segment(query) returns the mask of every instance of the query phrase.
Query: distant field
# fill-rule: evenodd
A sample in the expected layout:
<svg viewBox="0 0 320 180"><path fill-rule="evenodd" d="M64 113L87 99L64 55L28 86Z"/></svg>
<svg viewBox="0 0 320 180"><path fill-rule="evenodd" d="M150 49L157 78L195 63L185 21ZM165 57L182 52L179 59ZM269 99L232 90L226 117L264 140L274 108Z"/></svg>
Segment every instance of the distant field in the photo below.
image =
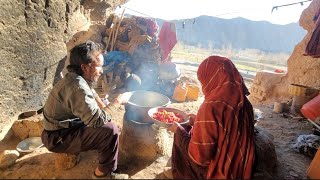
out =
<svg viewBox="0 0 320 180"><path fill-rule="evenodd" d="M182 59L195 62L200 62L202 61L209 56L213 54L220 54L228 57L232 57L231 59L235 65L239 70L249 71L252 72L256 72L264 70L273 71L276 69L280 69L286 71L287 71L287 66L285 65L280 65L275 63L274 60L269 63L265 59L268 58L272 57L272 59L277 59L277 54L267 55L264 60L262 56L257 50L252 50L245 53L249 54L245 56L240 56L238 55L232 56L233 52L235 54L232 50L217 50L213 53L214 52L208 50L194 47L183 47L178 45L178 47L176 47L172 50L171 55L173 58L178 59ZM286 55L280 54L279 55L278 62L281 64L286 64ZM238 54L245 54L242 52ZM229 54L229 56L227 55L223 55L225 54Z"/></svg>
<svg viewBox="0 0 320 180"><path fill-rule="evenodd" d="M257 68L252 67L239 64L235 63L234 63L237 69L239 69L243 70L256 72L259 71Z"/></svg>
<svg viewBox="0 0 320 180"><path fill-rule="evenodd" d="M196 62L200 62L202 61L209 56L211 55L209 54L201 54L191 53L179 51L180 52L174 51L171 54L174 59L182 59L191 61ZM258 71L258 69L256 68L244 65L243 65L239 63L234 62L235 66L239 69L250 71Z"/></svg>
<svg viewBox="0 0 320 180"><path fill-rule="evenodd" d="M210 55L209 53L205 54L193 53L194 52L178 51L173 51L172 50L171 55L174 58L181 59L185 59L195 62L200 62L204 60L204 59Z"/></svg>

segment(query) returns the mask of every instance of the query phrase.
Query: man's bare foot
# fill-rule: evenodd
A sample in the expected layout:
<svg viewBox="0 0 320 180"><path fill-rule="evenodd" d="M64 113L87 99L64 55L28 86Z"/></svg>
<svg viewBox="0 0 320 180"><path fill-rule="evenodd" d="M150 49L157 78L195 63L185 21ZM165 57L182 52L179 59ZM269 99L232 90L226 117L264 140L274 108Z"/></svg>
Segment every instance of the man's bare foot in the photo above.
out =
<svg viewBox="0 0 320 180"><path fill-rule="evenodd" d="M165 167L163 172L165 176L169 179L173 179L172 170L172 168L170 167Z"/></svg>
<svg viewBox="0 0 320 180"><path fill-rule="evenodd" d="M95 175L99 176L103 176L105 174L99 170L98 167L95 169Z"/></svg>

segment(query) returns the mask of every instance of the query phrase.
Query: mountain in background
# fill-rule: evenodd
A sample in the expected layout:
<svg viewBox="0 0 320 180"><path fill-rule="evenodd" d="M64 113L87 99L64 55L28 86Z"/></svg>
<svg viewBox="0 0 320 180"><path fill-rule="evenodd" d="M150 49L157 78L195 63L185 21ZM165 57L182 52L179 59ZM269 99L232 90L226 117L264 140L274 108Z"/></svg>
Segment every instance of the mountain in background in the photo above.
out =
<svg viewBox="0 0 320 180"><path fill-rule="evenodd" d="M301 41L307 32L296 23L292 23L285 25L272 24L266 21L253 21L242 18L224 19L208 16L201 16L191 19L175 20L171 21L176 23L178 42L182 42L184 44L198 47L214 49L230 48L235 49L258 49L267 52L275 52L273 53L282 52L291 53L295 45ZM160 29L164 20L160 19L156 19ZM182 26L184 21L184 27Z"/></svg>

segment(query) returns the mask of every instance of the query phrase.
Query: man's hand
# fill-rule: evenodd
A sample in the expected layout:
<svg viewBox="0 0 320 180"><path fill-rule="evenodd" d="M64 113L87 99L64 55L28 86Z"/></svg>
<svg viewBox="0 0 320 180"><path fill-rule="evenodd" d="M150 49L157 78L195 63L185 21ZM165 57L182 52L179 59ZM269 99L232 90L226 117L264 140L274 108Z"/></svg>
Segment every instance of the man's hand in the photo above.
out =
<svg viewBox="0 0 320 180"><path fill-rule="evenodd" d="M131 92L126 92L122 94L119 94L115 99L115 103L124 104L126 104L129 100L132 94Z"/></svg>
<svg viewBox="0 0 320 180"><path fill-rule="evenodd" d="M96 94L95 97L94 97L100 109L104 108L107 106L105 104L100 97Z"/></svg>
<svg viewBox="0 0 320 180"><path fill-rule="evenodd" d="M106 106L110 103L108 99L109 95L107 93L104 98L101 99L102 101Z"/></svg>
<svg viewBox="0 0 320 180"><path fill-rule="evenodd" d="M180 124L174 121L170 127L169 126L168 130L174 133L176 133L177 129L181 126Z"/></svg>

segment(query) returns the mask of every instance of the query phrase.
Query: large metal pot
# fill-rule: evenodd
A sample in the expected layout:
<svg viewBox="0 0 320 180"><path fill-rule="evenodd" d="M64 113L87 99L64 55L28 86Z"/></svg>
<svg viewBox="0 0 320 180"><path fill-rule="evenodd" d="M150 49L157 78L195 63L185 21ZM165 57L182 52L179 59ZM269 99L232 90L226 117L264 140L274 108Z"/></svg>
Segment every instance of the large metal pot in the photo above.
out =
<svg viewBox="0 0 320 180"><path fill-rule="evenodd" d="M125 95L130 96L130 97L128 101L125 105L125 109L127 117L132 120L140 122L153 122L151 118L149 117L148 112L151 108L160 106L165 107L172 102L170 100L167 96L156 92L148 91L131 91L133 92L129 92Z"/></svg>

